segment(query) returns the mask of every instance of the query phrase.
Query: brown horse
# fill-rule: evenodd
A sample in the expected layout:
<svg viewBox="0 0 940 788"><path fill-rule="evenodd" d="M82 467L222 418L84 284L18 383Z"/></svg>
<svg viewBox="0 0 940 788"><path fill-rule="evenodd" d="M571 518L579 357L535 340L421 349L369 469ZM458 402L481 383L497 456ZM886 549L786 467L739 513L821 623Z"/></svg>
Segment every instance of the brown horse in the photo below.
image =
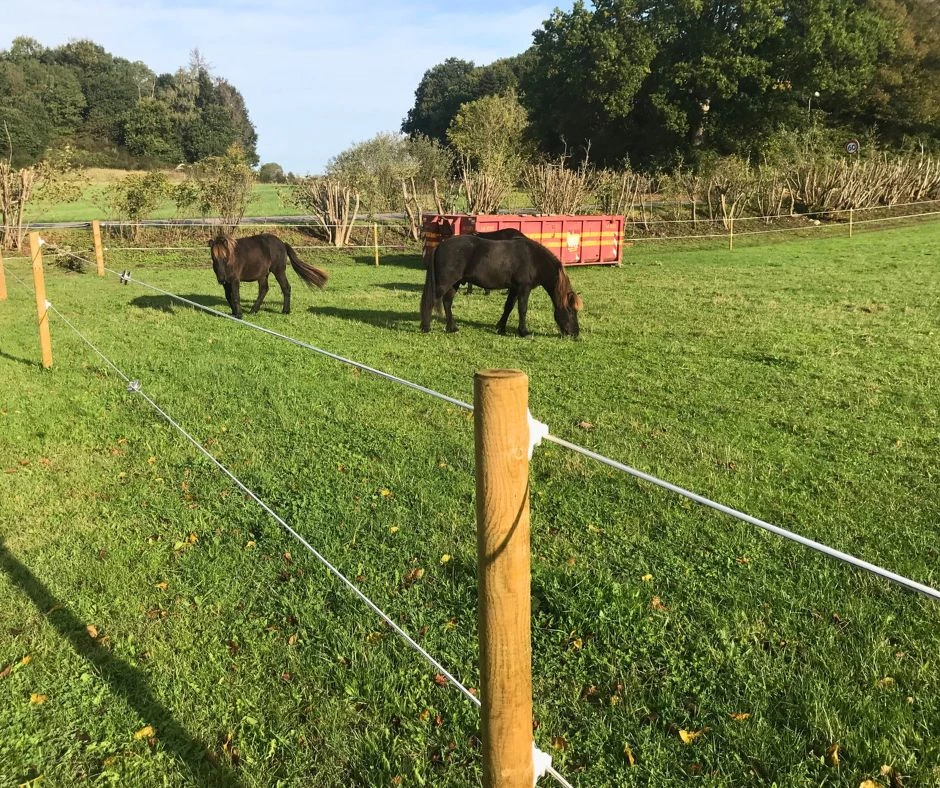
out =
<svg viewBox="0 0 940 788"><path fill-rule="evenodd" d="M289 313L291 287L286 276L286 265L288 258L294 270L308 286L324 287L328 277L327 273L300 260L293 248L272 234L264 233L258 235L237 239L221 235L209 242L213 268L219 283L223 286L227 300L236 319L242 317L239 287L241 281L257 281L259 285L258 296L249 313L257 313L269 289L268 280L269 273L273 273L282 291L283 297L283 313Z"/></svg>
<svg viewBox="0 0 940 788"><path fill-rule="evenodd" d="M444 240L435 248L428 267L421 306L421 329L425 332L430 330L432 308L437 299L442 297L448 333L458 330L452 316L452 304L458 285L469 282L485 289L509 289L502 316L497 324L497 332L504 335L508 318L518 299L519 315L518 335L526 337L529 333L525 324L529 294L534 287L542 286L552 299L556 322L563 335L576 337L579 333L578 312L582 307L581 299L574 291L560 261L550 250L526 237L516 237L505 240L492 240L474 235L458 235Z"/></svg>

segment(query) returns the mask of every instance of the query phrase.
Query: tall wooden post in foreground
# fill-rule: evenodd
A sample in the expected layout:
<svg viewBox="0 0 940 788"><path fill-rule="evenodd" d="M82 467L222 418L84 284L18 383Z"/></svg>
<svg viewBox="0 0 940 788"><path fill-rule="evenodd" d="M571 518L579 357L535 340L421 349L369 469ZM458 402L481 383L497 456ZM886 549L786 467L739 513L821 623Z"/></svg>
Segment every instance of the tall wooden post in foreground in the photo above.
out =
<svg viewBox="0 0 940 788"><path fill-rule="evenodd" d="M374 249L375 265L379 267L379 257L378 234L377 223L373 223L373 235Z"/></svg>
<svg viewBox="0 0 940 788"><path fill-rule="evenodd" d="M474 376L474 409L477 536L478 612L481 695L481 730L483 753L483 784L485 788L533 788L532 722L529 482L528 379L520 370L483 370Z"/></svg>
<svg viewBox="0 0 940 788"><path fill-rule="evenodd" d="M2 249L0 249L0 301L7 299L7 291L5 277L5 271L3 262Z"/></svg>
<svg viewBox="0 0 940 788"><path fill-rule="evenodd" d="M94 220L91 222L94 245L97 273L99 277L103 277L105 272L104 267L103 251L101 241L100 224L98 220Z"/></svg>
<svg viewBox="0 0 940 788"><path fill-rule="evenodd" d="M39 234L33 231L29 236L29 240L37 310L38 324L43 368L50 368L53 362L50 332L48 322L48 310L46 306L46 299L44 283L42 253Z"/></svg>

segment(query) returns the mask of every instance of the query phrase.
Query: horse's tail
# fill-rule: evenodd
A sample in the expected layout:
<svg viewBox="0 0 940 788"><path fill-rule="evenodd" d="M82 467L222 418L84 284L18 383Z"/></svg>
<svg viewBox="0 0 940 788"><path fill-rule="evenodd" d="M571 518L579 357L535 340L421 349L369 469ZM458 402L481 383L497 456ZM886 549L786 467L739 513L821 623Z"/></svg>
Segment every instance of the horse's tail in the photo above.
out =
<svg viewBox="0 0 940 788"><path fill-rule="evenodd" d="M328 278L328 274L323 270L306 263L299 258L293 248L289 244L284 243L285 249L291 264L296 273L299 275L304 282L311 286L323 288Z"/></svg>

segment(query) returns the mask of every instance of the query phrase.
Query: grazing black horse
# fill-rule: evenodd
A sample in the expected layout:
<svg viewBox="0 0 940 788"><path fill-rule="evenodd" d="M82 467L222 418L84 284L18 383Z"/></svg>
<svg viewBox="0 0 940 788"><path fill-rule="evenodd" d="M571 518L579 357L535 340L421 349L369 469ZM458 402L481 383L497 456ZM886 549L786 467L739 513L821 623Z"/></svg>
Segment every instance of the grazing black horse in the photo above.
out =
<svg viewBox="0 0 940 788"><path fill-rule="evenodd" d="M509 289L502 316L497 324L497 332L504 335L508 318L518 299L519 311L519 336L528 336L525 322L529 294L534 287L542 286L552 299L555 319L563 335L577 336L579 332L578 312L582 307L581 299L572 289L567 275L557 257L542 245L525 237L516 237L505 240L493 240L473 235L458 235L441 242L435 249L428 266L421 306L421 329L425 332L430 330L432 308L437 299L442 297L448 332L458 331L452 313L452 304L457 285L469 283L488 289Z"/></svg>
<svg viewBox="0 0 940 788"><path fill-rule="evenodd" d="M282 291L284 300L282 313L289 314L291 288L286 276L286 265L288 258L297 275L310 286L324 287L328 277L327 273L300 260L291 246L272 234L264 233L235 240L229 236L220 236L209 242L213 268L219 283L223 286L227 300L236 319L242 317L239 288L240 281L257 281L259 285L258 296L249 313L257 313L269 289L268 280L269 273L273 273Z"/></svg>
<svg viewBox="0 0 940 788"><path fill-rule="evenodd" d="M521 231L514 228L503 228L498 230L492 231L473 233L478 237L494 240L506 240L515 238L526 237ZM472 284L468 284L465 292L466 296L472 294ZM484 295L489 295L491 291L485 288Z"/></svg>

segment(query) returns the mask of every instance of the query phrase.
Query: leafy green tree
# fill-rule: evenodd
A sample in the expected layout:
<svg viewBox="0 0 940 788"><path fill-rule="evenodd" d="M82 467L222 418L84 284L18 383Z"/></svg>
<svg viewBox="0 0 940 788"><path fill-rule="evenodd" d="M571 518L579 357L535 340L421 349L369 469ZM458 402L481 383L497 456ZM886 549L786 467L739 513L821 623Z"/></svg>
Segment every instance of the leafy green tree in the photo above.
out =
<svg viewBox="0 0 940 788"><path fill-rule="evenodd" d="M258 180L262 183L282 183L286 182L286 177L283 168L278 163L270 162L261 165L258 172Z"/></svg>
<svg viewBox="0 0 940 788"><path fill-rule="evenodd" d="M170 195L171 185L165 173L158 171L130 174L110 186L108 190L109 201L119 218L137 223L151 215L159 206L164 199Z"/></svg>
<svg viewBox="0 0 940 788"><path fill-rule="evenodd" d="M463 160L473 167L493 175L497 175L511 183L518 177L530 152L525 140L528 123L526 112L513 91L504 96L487 96L462 105L447 131L448 140Z"/></svg>
<svg viewBox="0 0 940 788"><path fill-rule="evenodd" d="M474 63L456 58L449 58L443 62L426 71L415 92L415 102L402 125L402 131L409 135L421 134L445 143L447 129L461 105L475 98L473 73Z"/></svg>
<svg viewBox="0 0 940 788"><path fill-rule="evenodd" d="M624 130L636 97L649 71L656 52L655 42L638 14L638 3L633 0L598 0L593 13L579 0L569 13L556 9L535 35L534 64L521 85L533 128L543 150L553 156L564 152L570 147L591 145L592 154L606 162L619 160L626 152Z"/></svg>
<svg viewBox="0 0 940 788"><path fill-rule="evenodd" d="M196 194L194 203L203 216L220 218L222 227L228 230L234 229L240 222L251 199L251 192L255 177L244 151L236 144L232 144L221 156L210 156L196 163L190 168L188 181L191 188L177 190L174 196L179 201Z"/></svg>
<svg viewBox="0 0 940 788"><path fill-rule="evenodd" d="M130 153L141 158L165 164L176 164L183 160L183 152L178 133L178 126L169 106L159 99L147 97L139 101L135 107L125 115L122 126L122 142Z"/></svg>

